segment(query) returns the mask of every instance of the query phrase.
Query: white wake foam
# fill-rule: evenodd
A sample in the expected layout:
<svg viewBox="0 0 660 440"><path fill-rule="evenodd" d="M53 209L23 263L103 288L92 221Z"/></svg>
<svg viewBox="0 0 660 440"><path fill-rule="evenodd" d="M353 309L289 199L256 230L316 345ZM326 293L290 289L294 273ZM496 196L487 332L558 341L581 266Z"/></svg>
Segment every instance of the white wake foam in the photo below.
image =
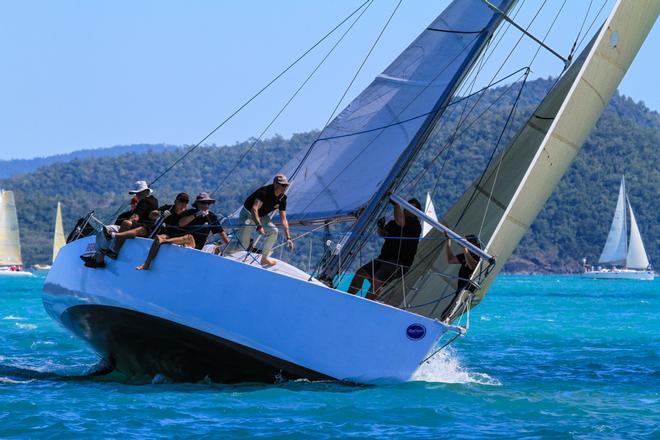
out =
<svg viewBox="0 0 660 440"><path fill-rule="evenodd" d="M28 318L21 317L19 316L9 315L4 317L3 316L2 320L25 320Z"/></svg>
<svg viewBox="0 0 660 440"><path fill-rule="evenodd" d="M484 373L472 372L467 371L461 366L460 359L449 346L421 365L411 379L415 381L465 384L467 383L475 383L483 385L499 386L502 384L497 380Z"/></svg>
<svg viewBox="0 0 660 440"><path fill-rule="evenodd" d="M37 328L37 325L33 324L29 324L15 323L16 327L27 330L33 330Z"/></svg>

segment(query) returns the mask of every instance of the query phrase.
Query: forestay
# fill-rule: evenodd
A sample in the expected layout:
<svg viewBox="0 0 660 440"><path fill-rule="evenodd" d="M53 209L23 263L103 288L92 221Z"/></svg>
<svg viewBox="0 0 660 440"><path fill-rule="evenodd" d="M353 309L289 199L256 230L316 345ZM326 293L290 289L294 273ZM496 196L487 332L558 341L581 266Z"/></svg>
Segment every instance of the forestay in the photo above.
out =
<svg viewBox="0 0 660 440"><path fill-rule="evenodd" d="M283 173L292 177L288 197L287 216L290 222L307 222L356 216L383 184L403 153L419 141L418 137L450 100L458 85L492 34L501 18L480 0L459 0L453 2L409 47L326 127L310 148L303 151L282 169ZM494 2L503 10L508 10L513 0L499 0Z"/></svg>
<svg viewBox="0 0 660 440"><path fill-rule="evenodd" d="M622 177L616 206L612 222L606 242L598 262L599 264L624 265L626 261L627 249L627 239L626 202L625 179L626 178Z"/></svg>
<svg viewBox="0 0 660 440"><path fill-rule="evenodd" d="M447 276L457 274L457 265L450 269L447 264L443 241L426 240L420 243L413 267L403 280L407 289L403 289L401 283L392 283L385 293L387 302L427 316L451 321L466 310L460 305L470 303L475 305L482 299L495 277L533 221L585 140L625 73L660 12L660 3L656 0L622 0L617 3L609 17L592 42L562 77L500 156L484 173L483 179L475 181L443 218L442 223L461 234L479 233L486 246L486 251L497 259L495 267L484 279L472 298L464 292L458 298L455 291L456 280ZM440 238L438 231L432 231L428 237Z"/></svg>

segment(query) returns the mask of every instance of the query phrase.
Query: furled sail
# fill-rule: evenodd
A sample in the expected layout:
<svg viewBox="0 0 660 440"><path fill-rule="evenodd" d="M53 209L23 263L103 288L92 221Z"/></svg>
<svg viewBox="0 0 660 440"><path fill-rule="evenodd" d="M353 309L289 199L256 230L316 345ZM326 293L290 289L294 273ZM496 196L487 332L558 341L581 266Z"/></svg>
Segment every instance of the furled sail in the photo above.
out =
<svg viewBox="0 0 660 440"><path fill-rule="evenodd" d="M501 21L501 16L490 9L480 0L455 0L443 12L408 48L328 125L309 149L303 151L281 170L293 179L288 193L287 216L290 222L309 222L337 218L354 218L382 186L403 154L409 154L410 147L418 143L421 134L432 122L450 100L458 86ZM513 0L492 1L505 12L510 8Z"/></svg>
<svg viewBox="0 0 660 440"><path fill-rule="evenodd" d="M626 261L627 249L626 204L625 180L623 176L621 180L620 188L614 215L606 242L598 262L599 264L624 265Z"/></svg>
<svg viewBox="0 0 660 440"><path fill-rule="evenodd" d="M56 214L54 235L52 261L54 262L60 249L66 244L66 241L64 233L62 218L61 205L58 201Z"/></svg>
<svg viewBox="0 0 660 440"><path fill-rule="evenodd" d="M628 209L630 220L630 240L626 262L626 267L632 269L647 269L649 266L649 262L642 240L641 235L630 203L628 200Z"/></svg>
<svg viewBox="0 0 660 440"><path fill-rule="evenodd" d="M413 267L403 279L406 289L402 288L402 281L390 284L381 298L391 304L431 317L451 321L465 311L461 306L469 301L474 306L483 298L495 277L537 215L585 140L625 73L660 12L660 3L656 0L619 0L605 24L580 56L558 81L530 118L502 153L484 173L483 178L474 182L441 221L460 234L478 234L486 244L486 251L497 258L496 266L484 277L471 300L469 291L456 292L457 265L449 266L445 254L445 242L438 240L426 240L420 243ZM432 238L442 238L436 230L428 235Z"/></svg>
<svg viewBox="0 0 660 440"><path fill-rule="evenodd" d="M18 222L13 191L0 190L0 265L6 266L17 265L22 265Z"/></svg>

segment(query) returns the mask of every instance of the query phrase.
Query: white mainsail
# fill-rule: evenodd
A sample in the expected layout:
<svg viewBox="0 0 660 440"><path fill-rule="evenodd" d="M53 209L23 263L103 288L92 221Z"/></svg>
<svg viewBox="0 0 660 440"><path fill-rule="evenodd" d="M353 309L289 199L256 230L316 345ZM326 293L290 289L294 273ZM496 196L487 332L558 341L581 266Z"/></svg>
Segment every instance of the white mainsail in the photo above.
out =
<svg viewBox="0 0 660 440"><path fill-rule="evenodd" d="M627 247L627 225L625 209L626 201L625 180L622 176L617 203L610 229L606 242L598 262L599 264L622 265L626 263Z"/></svg>
<svg viewBox="0 0 660 440"><path fill-rule="evenodd" d="M60 249L66 244L66 241L64 233L62 218L61 205L58 201L57 207L54 232L53 247L52 261L54 262Z"/></svg>
<svg viewBox="0 0 660 440"><path fill-rule="evenodd" d="M628 199L628 207L630 219L630 241L628 249L628 253L626 259L626 267L632 269L647 269L649 266L649 261L642 240L641 235L630 203Z"/></svg>
<svg viewBox="0 0 660 440"><path fill-rule="evenodd" d="M0 190L0 265L5 266L22 265L19 230L13 191Z"/></svg>
<svg viewBox="0 0 660 440"><path fill-rule="evenodd" d="M475 305L483 298L494 279L536 217L593 127L623 77L660 12L660 2L656 0L620 0L594 39L562 77L500 156L466 192L444 217L442 223L463 235L478 233L486 244L486 251L497 258L497 263L481 282L480 288L475 291L471 304ZM386 302L426 316L451 321L463 312L462 308L454 306L469 301L464 297L457 297L455 276L459 268L448 266L442 241L424 240L419 246L414 265L404 279L405 286L413 286L407 297L403 297L401 283L391 283L386 293ZM440 233L434 230L428 236L440 239Z"/></svg>
<svg viewBox="0 0 660 440"><path fill-rule="evenodd" d="M426 198L424 213L437 222L437 215L431 198L430 193L427 193ZM422 237L426 237L426 235L434 228L428 223L423 221L422 226Z"/></svg>

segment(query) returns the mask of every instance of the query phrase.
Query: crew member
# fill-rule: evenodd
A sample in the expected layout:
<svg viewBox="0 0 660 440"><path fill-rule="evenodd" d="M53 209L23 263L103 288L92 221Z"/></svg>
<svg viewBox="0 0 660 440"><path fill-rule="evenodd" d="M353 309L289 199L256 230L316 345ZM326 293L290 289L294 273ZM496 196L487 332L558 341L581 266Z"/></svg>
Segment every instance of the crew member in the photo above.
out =
<svg viewBox="0 0 660 440"><path fill-rule="evenodd" d="M287 197L285 193L289 185L287 177L282 174L277 174L274 178L272 184L261 187L254 192L246 199L239 215L240 231L238 238L238 245L232 245L231 252L249 249L251 232L255 229L257 233L265 236L262 252L261 264L266 267L274 266L277 262L269 257L278 234L277 228L271 219L271 215L275 210L279 210L280 220L285 233L288 250L294 250L294 244L289 229L286 213Z"/></svg>
<svg viewBox="0 0 660 440"><path fill-rule="evenodd" d="M347 293L355 294L360 291L365 280L369 281L372 287L371 291L367 293L367 299L376 299L382 287L393 280L403 276L408 271L414 260L418 245L420 235L422 230L420 222L414 214L401 208L399 204L393 202L394 219L387 223L384 218L379 219L377 224L379 235L384 236L385 240L378 257L359 268L353 278ZM415 197L407 201L421 211L421 204Z"/></svg>

